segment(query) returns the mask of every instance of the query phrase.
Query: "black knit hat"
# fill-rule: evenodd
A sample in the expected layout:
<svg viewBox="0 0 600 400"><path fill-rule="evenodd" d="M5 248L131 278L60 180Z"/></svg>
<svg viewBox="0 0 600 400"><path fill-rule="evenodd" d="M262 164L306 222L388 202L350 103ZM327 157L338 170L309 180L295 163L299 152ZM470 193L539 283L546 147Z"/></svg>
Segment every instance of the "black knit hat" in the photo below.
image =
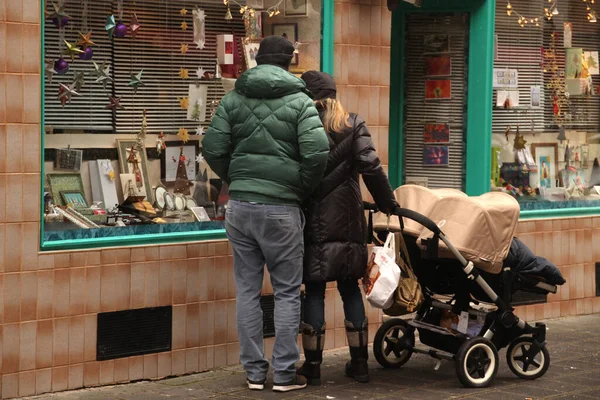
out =
<svg viewBox="0 0 600 400"><path fill-rule="evenodd" d="M256 61L258 65L266 64L277 65L287 70L289 68L295 49L294 45L287 39L281 36L268 36L262 40L256 57Z"/></svg>
<svg viewBox="0 0 600 400"><path fill-rule="evenodd" d="M337 90L335 82L332 76L326 73L312 70L304 73L301 77L305 82L308 90L313 94L314 100L335 99L336 97Z"/></svg>

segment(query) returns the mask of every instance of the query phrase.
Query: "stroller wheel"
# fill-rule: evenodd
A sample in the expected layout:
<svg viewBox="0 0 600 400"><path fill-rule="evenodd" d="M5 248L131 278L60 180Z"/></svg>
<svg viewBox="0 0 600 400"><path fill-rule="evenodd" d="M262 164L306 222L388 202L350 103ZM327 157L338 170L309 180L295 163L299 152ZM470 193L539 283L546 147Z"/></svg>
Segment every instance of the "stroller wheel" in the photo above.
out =
<svg viewBox="0 0 600 400"><path fill-rule="evenodd" d="M548 370L550 363L550 355L545 345L534 355L532 349L533 339L528 337L520 337L513 341L509 346L506 353L507 363L511 371L518 377L523 379L534 380L544 375Z"/></svg>
<svg viewBox="0 0 600 400"><path fill-rule="evenodd" d="M374 355L378 363L385 368L399 368L408 362L412 355L412 351L407 349L406 344L413 348L415 343L414 330L408 326L407 322L401 319L391 319L382 324L376 333L373 344Z"/></svg>
<svg viewBox="0 0 600 400"><path fill-rule="evenodd" d="M492 342L482 337L474 337L465 341L460 347L455 357L455 363L457 375L460 381L464 386L472 388L481 388L489 386L497 374L499 361L497 349Z"/></svg>

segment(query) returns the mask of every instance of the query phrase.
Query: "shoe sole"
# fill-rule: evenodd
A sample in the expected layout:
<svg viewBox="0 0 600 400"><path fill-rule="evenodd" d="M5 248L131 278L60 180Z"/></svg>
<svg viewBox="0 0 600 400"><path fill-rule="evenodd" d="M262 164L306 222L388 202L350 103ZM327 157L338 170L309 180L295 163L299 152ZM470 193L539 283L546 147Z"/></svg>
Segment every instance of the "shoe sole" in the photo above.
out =
<svg viewBox="0 0 600 400"><path fill-rule="evenodd" d="M248 388L251 390L264 390L264 384L260 384L252 383L248 382Z"/></svg>
<svg viewBox="0 0 600 400"><path fill-rule="evenodd" d="M276 392L286 392L303 389L306 388L307 384L302 384L304 385L290 385L282 386L274 385L273 387L273 391Z"/></svg>

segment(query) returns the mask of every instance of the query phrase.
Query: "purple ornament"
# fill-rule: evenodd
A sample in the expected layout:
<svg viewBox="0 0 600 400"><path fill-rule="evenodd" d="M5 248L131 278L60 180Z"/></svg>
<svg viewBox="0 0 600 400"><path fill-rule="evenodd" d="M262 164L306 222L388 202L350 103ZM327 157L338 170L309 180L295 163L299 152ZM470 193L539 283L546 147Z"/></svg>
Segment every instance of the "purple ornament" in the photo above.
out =
<svg viewBox="0 0 600 400"><path fill-rule="evenodd" d="M53 18L52 21L55 26L61 28L59 27L63 27L69 24L69 18L65 16L63 17L61 17L60 21L59 21L58 17Z"/></svg>
<svg viewBox="0 0 600 400"><path fill-rule="evenodd" d="M69 65L67 61L62 58L60 58L60 59L56 61L54 65L54 69L58 75L64 75L68 72L69 68Z"/></svg>
<svg viewBox="0 0 600 400"><path fill-rule="evenodd" d="M128 31L128 26L121 22L118 22L115 27L114 34L115 37L121 38L125 37Z"/></svg>
<svg viewBox="0 0 600 400"><path fill-rule="evenodd" d="M84 50L84 53L81 53L78 57L82 60L91 60L93 56L93 52L92 48L88 47L88 48Z"/></svg>

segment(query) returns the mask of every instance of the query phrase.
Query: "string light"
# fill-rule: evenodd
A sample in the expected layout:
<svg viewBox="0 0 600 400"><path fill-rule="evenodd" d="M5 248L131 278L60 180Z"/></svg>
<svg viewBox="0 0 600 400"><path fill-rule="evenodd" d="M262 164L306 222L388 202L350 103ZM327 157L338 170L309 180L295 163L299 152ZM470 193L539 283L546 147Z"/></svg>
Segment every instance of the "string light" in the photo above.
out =
<svg viewBox="0 0 600 400"><path fill-rule="evenodd" d="M257 11L253 8L246 5L241 5L238 1L234 0L223 0L224 5L228 6L228 11L226 14L226 19L230 19L231 14L229 10L230 3L240 7L239 13L245 16L244 18L250 17L254 17L256 12ZM281 12L279 7L280 7L284 0L280 0L279 2L265 10L259 11L265 13L270 17L278 16Z"/></svg>
<svg viewBox="0 0 600 400"><path fill-rule="evenodd" d="M530 26L540 27L540 17L528 17L523 15L516 11L512 5L509 0L507 3L506 10L508 16L512 16L513 14L518 17L517 22L521 27ZM549 0L552 1L554 0Z"/></svg>

